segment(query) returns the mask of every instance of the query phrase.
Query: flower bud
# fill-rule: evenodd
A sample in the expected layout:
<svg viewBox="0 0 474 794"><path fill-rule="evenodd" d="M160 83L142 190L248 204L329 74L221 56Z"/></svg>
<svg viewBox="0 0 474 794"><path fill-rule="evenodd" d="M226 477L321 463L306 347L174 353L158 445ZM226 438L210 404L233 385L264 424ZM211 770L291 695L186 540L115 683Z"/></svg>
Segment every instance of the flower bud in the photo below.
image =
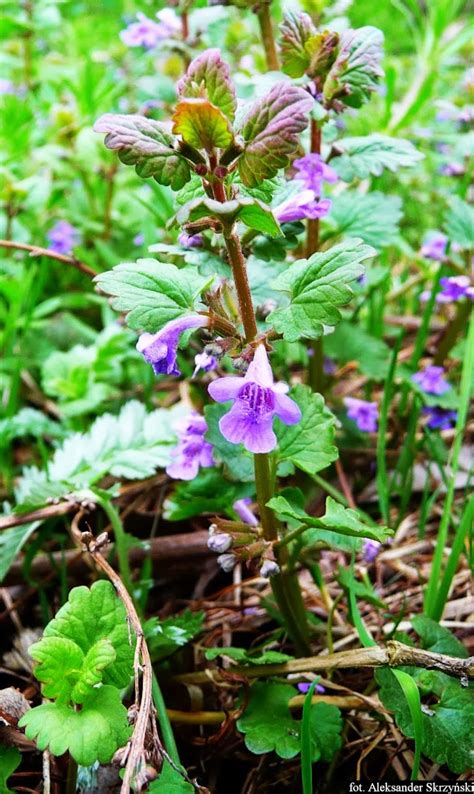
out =
<svg viewBox="0 0 474 794"><path fill-rule="evenodd" d="M215 553L222 554L228 551L232 546L233 540L231 535L224 533L217 534L211 534L208 540L207 544L209 549Z"/></svg>
<svg viewBox="0 0 474 794"><path fill-rule="evenodd" d="M223 571L227 573L233 570L237 562L237 558L234 554L230 553L229 554L221 554L217 559L218 564L219 564Z"/></svg>
<svg viewBox="0 0 474 794"><path fill-rule="evenodd" d="M279 565L275 562L267 559L263 563L260 569L260 575L266 578L270 578L280 573L280 569Z"/></svg>

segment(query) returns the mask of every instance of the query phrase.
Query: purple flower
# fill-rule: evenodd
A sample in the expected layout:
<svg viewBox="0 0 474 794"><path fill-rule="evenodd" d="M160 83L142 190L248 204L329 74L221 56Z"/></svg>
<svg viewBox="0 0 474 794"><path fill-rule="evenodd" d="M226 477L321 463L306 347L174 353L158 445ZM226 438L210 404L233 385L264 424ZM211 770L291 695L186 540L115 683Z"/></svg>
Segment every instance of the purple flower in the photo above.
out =
<svg viewBox="0 0 474 794"><path fill-rule="evenodd" d="M215 534L211 534L208 539L207 545L210 550L218 554L221 554L228 551L232 547L233 541L232 536L226 533L219 533Z"/></svg>
<svg viewBox="0 0 474 794"><path fill-rule="evenodd" d="M178 235L178 241L183 247L187 248L198 247L202 246L203 242L203 236L200 234L189 235L183 231Z"/></svg>
<svg viewBox="0 0 474 794"><path fill-rule="evenodd" d="M214 465L212 445L205 440L204 436L207 431L207 424L204 418L196 412L192 413L177 423L178 443L172 452L173 462L168 465L166 469L167 474L174 479L191 480L197 476L200 467L209 467Z"/></svg>
<svg viewBox="0 0 474 794"><path fill-rule="evenodd" d="M377 432L378 406L376 402L370 402L355 398L348 397L344 399L344 403L348 410L347 414L350 419L354 420L359 430L366 432Z"/></svg>
<svg viewBox="0 0 474 794"><path fill-rule="evenodd" d="M219 427L223 436L229 441L236 444L242 443L248 451L259 454L269 452L277 446L277 439L272 428L274 416L278 416L286 425L297 424L301 419L301 412L297 404L287 396L288 386L282 383L275 384L267 353L263 345L259 345L245 376L227 376L213 381L208 388L209 394L218 402L234 401L232 408L220 420Z"/></svg>
<svg viewBox="0 0 474 794"><path fill-rule="evenodd" d="M230 553L226 553L220 555L217 559L218 564L219 564L223 571L227 573L233 570L233 569L237 563L237 558L234 554Z"/></svg>
<svg viewBox="0 0 474 794"><path fill-rule="evenodd" d="M271 578L276 575L280 573L280 568L278 564L274 561L268 559L263 561L260 570L260 575L265 578Z"/></svg>
<svg viewBox="0 0 474 794"><path fill-rule="evenodd" d="M145 238L143 234L144 233L138 233L133 239L133 244L138 247L144 246Z"/></svg>
<svg viewBox="0 0 474 794"><path fill-rule="evenodd" d="M206 372L216 369L217 365L217 360L215 356L207 354L205 351L195 355L194 361L196 366L193 374L193 378L196 377L199 370Z"/></svg>
<svg viewBox="0 0 474 794"><path fill-rule="evenodd" d="M314 153L310 153L299 159L295 160L293 164L298 172L297 179L303 182L305 189L312 190L318 197L321 193L321 189L323 180L329 183L333 183L337 182L338 178L336 171L324 162L319 154Z"/></svg>
<svg viewBox="0 0 474 794"><path fill-rule="evenodd" d="M439 430L443 430L451 427L456 422L457 416L457 411L446 409L436 406L427 406L422 409L423 414L428 416L427 425L430 429Z"/></svg>
<svg viewBox="0 0 474 794"><path fill-rule="evenodd" d="M307 682L301 682L297 684L297 689L303 694L307 694L310 688L311 684L311 683ZM326 692L325 687L319 684L316 684L315 690L316 692L322 694Z"/></svg>
<svg viewBox="0 0 474 794"><path fill-rule="evenodd" d="M337 367L333 359L329 358L331 357L324 356L323 363L323 370L324 374L328 375L332 375L337 371Z"/></svg>
<svg viewBox="0 0 474 794"><path fill-rule="evenodd" d="M125 44L130 47L143 47L149 49L154 48L158 42L174 35L180 28L180 24L179 19L172 9L164 9L156 15L160 23L158 23L151 19L139 11L136 16L138 21L130 23L127 28L120 32L120 37Z"/></svg>
<svg viewBox="0 0 474 794"><path fill-rule="evenodd" d="M305 190L300 193L290 198L283 202L274 209L274 215L280 223L300 221L307 218L311 219L315 219L323 217L329 212L331 205L331 201L327 199L318 200L313 190Z"/></svg>
<svg viewBox="0 0 474 794"><path fill-rule="evenodd" d="M465 169L463 165L455 162L451 162L442 165L439 170L440 174L450 177L454 177L461 176L465 173Z"/></svg>
<svg viewBox="0 0 474 794"><path fill-rule="evenodd" d="M371 563L375 560L379 553L381 549L381 543L369 539L364 542L363 547L363 558L367 563Z"/></svg>
<svg viewBox="0 0 474 794"><path fill-rule="evenodd" d="M466 276L455 276L451 277L444 277L439 280L442 288L441 292L437 296L437 301L442 295L442 302L456 301L464 297L468 297L472 299L472 289L470 286L470 279Z"/></svg>
<svg viewBox="0 0 474 794"><path fill-rule="evenodd" d="M178 318L169 322L156 334L142 333L139 338L136 347L138 351L142 353L146 361L152 365L156 374L181 375L180 371L176 365L177 351L180 336L185 330L208 326L210 320L202 315L196 314Z"/></svg>
<svg viewBox="0 0 474 794"><path fill-rule="evenodd" d="M62 220L56 223L47 233L47 237L49 244L49 248L57 253L64 254L68 254L78 242L78 232L68 221Z"/></svg>
<svg viewBox="0 0 474 794"><path fill-rule="evenodd" d="M411 376L411 380L417 384L421 390L429 394L441 395L448 391L452 386L444 379L444 368L437 366L429 366Z"/></svg>
<svg viewBox="0 0 474 794"><path fill-rule="evenodd" d="M421 250L421 256L438 261L443 261L446 257L446 249L448 241L448 237L440 232L435 232L428 235L424 241Z"/></svg>
<svg viewBox="0 0 474 794"><path fill-rule="evenodd" d="M17 92L15 86L13 82L7 79L0 79L0 95L15 95Z"/></svg>
<svg viewBox="0 0 474 794"><path fill-rule="evenodd" d="M249 505L252 503L252 499L250 497L246 497L241 499L237 500L233 503L233 508L236 513L243 522L248 524L252 526L258 526L258 521L253 512L249 509Z"/></svg>

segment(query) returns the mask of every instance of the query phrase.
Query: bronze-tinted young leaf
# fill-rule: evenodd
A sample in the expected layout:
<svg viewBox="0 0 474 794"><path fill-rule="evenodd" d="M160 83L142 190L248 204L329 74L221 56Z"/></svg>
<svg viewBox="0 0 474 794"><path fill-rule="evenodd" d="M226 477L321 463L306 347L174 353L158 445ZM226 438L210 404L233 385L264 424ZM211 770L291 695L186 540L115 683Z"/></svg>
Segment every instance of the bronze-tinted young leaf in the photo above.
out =
<svg viewBox="0 0 474 794"><path fill-rule="evenodd" d="M281 45L281 51L282 67L284 72L293 78L297 78L302 76L310 65L311 56L307 48L308 41L313 37L317 35L317 30L308 14L304 13L297 14L292 12L287 12L280 29L282 34Z"/></svg>
<svg viewBox="0 0 474 794"><path fill-rule="evenodd" d="M346 104L352 107L359 107L370 98L370 94L375 90L378 80L384 74L380 64L383 54L383 33L377 28L370 26L365 26L357 29L344 31L341 35L339 52L325 82L323 90L326 99L330 100L336 95Z"/></svg>
<svg viewBox="0 0 474 794"><path fill-rule="evenodd" d="M239 171L242 182L249 187L255 186L264 179L274 177L279 169L287 165L290 156L296 151L299 135L308 124L307 114L313 106L313 99L306 91L289 83L280 83L273 86L269 93L251 106L244 119L240 131L246 143L245 148L239 160Z"/></svg>
<svg viewBox="0 0 474 794"><path fill-rule="evenodd" d="M127 165L134 165L139 176L144 177L152 177L162 185L169 185L175 190L182 188L190 178L190 169L187 161L174 147L175 139L162 125L155 121L138 115L105 114L94 124L94 131L100 133L106 133L105 144L109 149L117 151L120 160Z"/></svg>
<svg viewBox="0 0 474 794"><path fill-rule="evenodd" d="M232 121L235 115L236 105L235 89L231 80L229 66L221 59L220 49L208 49L193 60L189 66L183 78L178 82L177 87L178 94L183 97L205 98L218 108Z"/></svg>
<svg viewBox="0 0 474 794"><path fill-rule="evenodd" d="M216 149L225 149L233 141L233 134L228 120L221 110L206 99L198 98L187 98L179 102L172 118L173 122L173 132L181 136L186 143L197 149L203 149L210 152Z"/></svg>

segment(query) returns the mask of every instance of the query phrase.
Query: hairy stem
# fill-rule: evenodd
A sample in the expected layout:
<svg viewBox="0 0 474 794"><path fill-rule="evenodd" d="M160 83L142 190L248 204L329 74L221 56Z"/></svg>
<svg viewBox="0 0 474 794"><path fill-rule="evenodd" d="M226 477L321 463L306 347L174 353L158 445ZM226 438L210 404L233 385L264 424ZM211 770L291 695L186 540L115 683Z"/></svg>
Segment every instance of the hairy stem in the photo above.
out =
<svg viewBox="0 0 474 794"><path fill-rule="evenodd" d="M280 67L274 37L270 9L270 0L263 0L258 5L256 12L259 24L262 42L264 47L268 71L278 71Z"/></svg>
<svg viewBox="0 0 474 794"><path fill-rule="evenodd" d="M238 298L241 317L244 328L246 341L249 343L257 336L257 328L249 283L247 275L246 266L239 237L233 229L225 239L229 260L231 265Z"/></svg>
<svg viewBox="0 0 474 794"><path fill-rule="evenodd" d="M323 392L324 378L323 363L324 359L323 346L323 340L322 336L310 343L308 351L310 355L308 370L308 382L314 392ZM318 218L314 219L307 219L306 259L318 251L320 242L320 223ZM312 119L310 132L311 144L311 153L320 154L321 150L321 128L316 120Z"/></svg>

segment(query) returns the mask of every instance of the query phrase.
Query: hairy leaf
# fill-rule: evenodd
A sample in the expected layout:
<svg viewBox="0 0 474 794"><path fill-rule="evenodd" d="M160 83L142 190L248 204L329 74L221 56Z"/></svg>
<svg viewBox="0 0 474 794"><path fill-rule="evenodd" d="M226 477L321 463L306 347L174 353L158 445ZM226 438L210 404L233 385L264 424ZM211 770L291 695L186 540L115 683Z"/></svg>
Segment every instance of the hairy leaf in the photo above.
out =
<svg viewBox="0 0 474 794"><path fill-rule="evenodd" d="M349 284L363 273L362 261L374 255L373 249L357 240L349 240L326 251L312 255L309 259L298 260L287 269L277 280L274 288L290 293L290 304L286 307L278 308L267 317L267 321L290 342L304 337L313 338L322 334L324 325L335 326L341 317L339 308L349 302L353 294Z"/></svg>
<svg viewBox="0 0 474 794"><path fill-rule="evenodd" d="M65 434L64 428L57 422L52 420L42 412L36 409L26 407L21 409L13 416L0 420L0 448L7 446L14 439L30 436L34 438L49 437L53 439L63 438Z"/></svg>
<svg viewBox="0 0 474 794"><path fill-rule="evenodd" d="M273 86L269 93L251 106L243 120L240 132L245 142L245 148L238 162L240 178L247 187L254 187L264 179L274 177L279 169L287 165L291 155L295 153L298 143L298 137L308 124L307 114L312 108L313 100L307 92L300 88L287 83L280 83Z"/></svg>
<svg viewBox="0 0 474 794"><path fill-rule="evenodd" d="M445 229L452 243L455 243L463 249L468 250L474 249L474 207L461 199L457 196L453 196L449 203L449 210L445 218Z"/></svg>
<svg viewBox="0 0 474 794"><path fill-rule="evenodd" d="M281 41L281 51L282 67L283 71L291 77L296 78L301 77L309 67L311 60L311 54L309 50L308 45L312 38L317 36L317 30L308 14L304 13L300 13L286 12L280 28L282 36Z"/></svg>
<svg viewBox="0 0 474 794"><path fill-rule="evenodd" d="M194 794L195 790L194 786L187 782L179 772L171 766L171 764L165 759L161 770L159 776L156 780L152 781L148 789L149 794Z"/></svg>
<svg viewBox="0 0 474 794"><path fill-rule="evenodd" d="M152 177L161 184L168 185L175 190L182 188L190 178L191 174L188 162L174 147L175 141L174 137L157 121L138 115L105 114L94 124L94 131L100 133L106 133L105 144L109 149L117 151L120 160L127 165L134 165L139 176L144 177Z"/></svg>
<svg viewBox="0 0 474 794"><path fill-rule="evenodd" d="M278 440L278 458L280 462L289 461L304 471L313 474L325 468L338 458L338 451L334 444L335 438L335 417L325 405L323 397L304 385L297 385L290 393L291 397L296 400L302 412L302 419L298 424L290 426L284 425L278 420L275 428Z"/></svg>
<svg viewBox="0 0 474 794"><path fill-rule="evenodd" d="M343 319L335 329L333 333L327 335L324 340L324 346L325 354L342 364L354 362L362 373L375 380L379 381L384 380L387 375L390 357L390 348L382 339L372 336L362 327Z"/></svg>
<svg viewBox="0 0 474 794"><path fill-rule="evenodd" d="M303 509L294 503L290 503L285 497L280 495L271 499L268 504L272 509L285 519L290 519L298 521L300 525L321 529L331 530L341 534L358 538L363 537L383 542L394 533L387 526L369 526L363 521L356 510L344 507L328 495L326 502L326 511L324 516L318 517L311 516Z"/></svg>
<svg viewBox="0 0 474 794"><path fill-rule="evenodd" d="M324 227L330 228L329 236L338 236L359 237L367 244L379 250L396 242L399 234L398 224L402 216L402 202L398 196L389 196L379 192L374 192L364 195L348 190L334 197L329 215L324 221Z"/></svg>
<svg viewBox="0 0 474 794"><path fill-rule="evenodd" d="M101 291L112 296L112 305L117 311L126 312L128 325L136 330L143 330L153 333L159 331L166 323L187 313L194 308L195 302L208 282L198 276L193 268L179 269L171 264L166 264L153 259L138 259L136 263L123 263L97 276L95 280Z"/></svg>
<svg viewBox="0 0 474 794"><path fill-rule="evenodd" d="M178 521L202 514L225 514L233 518L231 511L233 502L252 493L253 485L230 482L222 477L222 473L214 469L203 469L194 480L187 482L180 482L169 497L165 500L163 516L170 521Z"/></svg>
<svg viewBox="0 0 474 794"><path fill-rule="evenodd" d="M236 105L235 89L231 79L229 66L222 60L220 49L208 49L198 56L190 63L184 76L177 84L177 91L180 96L184 97L207 98L213 105L217 107L232 121L235 115Z"/></svg>
<svg viewBox="0 0 474 794"><path fill-rule="evenodd" d="M316 703L311 707L310 714L310 726L312 750L312 758L313 762L320 760L330 762L337 751L341 749L342 745L342 739L341 734L343 727L343 722L340 710L334 705L327 703Z"/></svg>
<svg viewBox="0 0 474 794"><path fill-rule="evenodd" d="M288 705L288 700L296 694L292 686L285 684L256 682L250 689L249 701L244 713L237 721L237 729L245 734L245 744L250 751L258 755L269 752L274 751L282 758L294 758L300 751L300 722L292 718Z"/></svg>
<svg viewBox="0 0 474 794"><path fill-rule="evenodd" d="M244 197L223 202L219 202L210 198L205 197L194 199L181 207L176 216L176 220L180 225L199 220L205 217L217 218L227 227L231 226L234 221L240 221L252 229L271 236L282 236L282 231L271 209L267 205L255 198Z"/></svg>
<svg viewBox="0 0 474 794"><path fill-rule="evenodd" d="M422 647L430 651L463 658L467 658L468 652L465 646L446 628L442 626L437 622L424 615L414 615L411 620L412 626L415 631L422 641Z"/></svg>
<svg viewBox="0 0 474 794"><path fill-rule="evenodd" d="M172 117L174 133L181 136L186 143L197 149L203 149L211 153L216 149L226 149L234 138L229 121L220 109L206 99L200 98L186 98L179 102Z"/></svg>
<svg viewBox="0 0 474 794"><path fill-rule="evenodd" d="M19 726L25 728L26 737L36 741L38 749L43 750L48 749L53 755L60 756L68 750L78 764L88 766L98 761L103 764L109 763L117 749L125 745L132 731L127 719L127 710L121 703L119 690L112 686L104 686L93 690L84 701L80 711L76 711L68 705L57 702L44 704L28 711L20 720Z"/></svg>
<svg viewBox="0 0 474 794"><path fill-rule="evenodd" d="M323 91L326 99L330 100L336 96L347 105L354 107L359 107L370 98L370 94L375 90L379 78L383 76L383 71L380 65L383 53L383 33L377 28L370 26L365 26L354 30L347 30L341 33L339 52L324 84Z"/></svg>
<svg viewBox="0 0 474 794"><path fill-rule="evenodd" d="M401 167L411 167L424 158L423 154L417 150L409 140L395 138L385 135L375 133L367 136L347 138L335 142L333 146L339 154L331 160L331 164L344 181L349 182L355 179L365 179L371 175L380 176L385 168L395 173Z"/></svg>
<svg viewBox="0 0 474 794"><path fill-rule="evenodd" d="M144 628L148 645L153 661L158 661L169 656L179 648L184 646L203 630L204 612L192 612L187 609L182 613L163 620L152 618L146 621Z"/></svg>

